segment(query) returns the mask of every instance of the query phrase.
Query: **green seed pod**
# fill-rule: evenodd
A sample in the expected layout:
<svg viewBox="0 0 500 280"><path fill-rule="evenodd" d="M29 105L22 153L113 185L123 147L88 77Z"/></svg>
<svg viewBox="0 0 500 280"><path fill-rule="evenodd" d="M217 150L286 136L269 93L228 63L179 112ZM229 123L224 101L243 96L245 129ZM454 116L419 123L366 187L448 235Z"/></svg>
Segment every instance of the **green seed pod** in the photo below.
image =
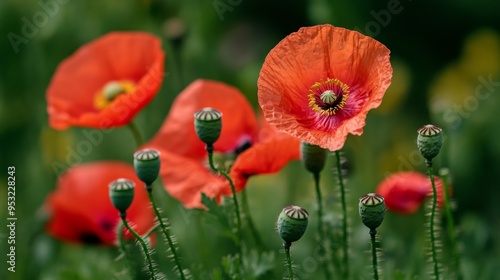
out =
<svg viewBox="0 0 500 280"><path fill-rule="evenodd" d="M301 158L302 162L307 170L314 174L319 174L324 167L326 159L326 150L316 145L310 144L306 142L301 142Z"/></svg>
<svg viewBox="0 0 500 280"><path fill-rule="evenodd" d="M121 212L119 213L124 213L128 209L131 204L133 200L134 194L134 182L123 178L121 178L114 181L109 184L109 193L110 199L115 208Z"/></svg>
<svg viewBox="0 0 500 280"><path fill-rule="evenodd" d="M140 179L142 181L147 185L151 185L157 178L159 173L160 167L160 162L159 153L157 150L149 149L143 149L134 153L134 165L135 171L137 175Z"/></svg>
<svg viewBox="0 0 500 280"><path fill-rule="evenodd" d="M386 205L384 199L380 194L370 193L363 196L359 199L359 214L362 220L363 224L371 230L374 230L380 226L383 221L385 215L386 209Z"/></svg>
<svg viewBox="0 0 500 280"><path fill-rule="evenodd" d="M289 244L298 240L303 236L307 227L308 223L308 213L305 209L298 206L288 206L283 209L278 218L277 224L278 232L281 237L285 242Z"/></svg>
<svg viewBox="0 0 500 280"><path fill-rule="evenodd" d="M417 139L417 145L420 152L423 157L428 161L430 161L439 154L442 144L443 140L442 129L439 127L430 124L424 126L417 130L418 134Z"/></svg>
<svg viewBox="0 0 500 280"><path fill-rule="evenodd" d="M222 116L221 112L212 108L206 107L201 110L197 111L194 115L195 120L194 122L195 126L195 130L200 140L202 140L205 144L210 145L217 141L220 135L222 128L222 122L221 120Z"/></svg>

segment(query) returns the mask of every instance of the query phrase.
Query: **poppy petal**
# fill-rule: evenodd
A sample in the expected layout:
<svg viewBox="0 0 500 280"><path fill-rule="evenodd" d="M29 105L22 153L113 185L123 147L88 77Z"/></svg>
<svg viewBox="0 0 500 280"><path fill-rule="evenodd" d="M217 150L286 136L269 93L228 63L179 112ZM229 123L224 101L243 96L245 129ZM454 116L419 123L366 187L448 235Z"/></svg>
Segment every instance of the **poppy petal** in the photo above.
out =
<svg viewBox="0 0 500 280"><path fill-rule="evenodd" d="M216 198L219 202L222 194L231 189L225 178L212 173L208 169L201 160L194 159L185 157L166 150L159 150L160 154L161 164L160 176L164 184L165 189L170 195L178 200L187 208L203 208L201 201L201 194L203 193L211 198Z"/></svg>
<svg viewBox="0 0 500 280"><path fill-rule="evenodd" d="M199 140L194 129L194 113L199 110L205 107L211 107L222 112L222 130L220 138L214 144L215 150L223 153L233 151L243 142L247 140L252 140L256 137L258 129L256 117L250 105L241 92L237 89L220 82L205 80L197 80L192 83L177 96L166 119L158 133L147 145L153 148L173 151L177 154L190 158L196 158L200 159L206 155L205 148L205 144Z"/></svg>
<svg viewBox="0 0 500 280"><path fill-rule="evenodd" d="M419 209L426 198L432 196L432 186L429 179L426 175L416 172L399 172L391 175L381 182L377 188L376 192L385 198L386 206L388 210L400 214L413 214ZM443 208L444 199L443 186L441 178L435 178L437 193L438 206Z"/></svg>
<svg viewBox="0 0 500 280"><path fill-rule="evenodd" d="M159 38L142 32L113 32L83 46L59 65L47 90L47 97L49 120L51 127L58 129L65 129L71 126L81 126L101 129L125 125L136 115L139 110L149 103L156 94L163 80L164 72L164 53L161 48L161 42ZM99 111L94 105L95 95L110 81L129 80L135 83L135 90L130 94L120 95L107 107Z"/></svg>
<svg viewBox="0 0 500 280"><path fill-rule="evenodd" d="M264 142L260 142L254 145L239 155L231 169L230 176L234 180L236 191L240 191L244 188L249 177L258 174L266 174L278 172L280 170L290 161L300 159L300 141L296 138L280 133L273 137L269 138Z"/></svg>
<svg viewBox="0 0 500 280"><path fill-rule="evenodd" d="M118 178L127 178L136 183L134 199L130 207L127 211L127 220L131 222L140 234L147 232L154 224L154 214L151 208L147 193L140 180L136 177L134 169L131 165L118 162L98 162L76 165L61 175L57 183L57 188L47 197L44 208L50 216L45 228L50 235L61 240L74 243L90 243L106 245L115 245L116 237L115 228L119 220L118 212L113 206L109 198L109 183Z"/></svg>
<svg viewBox="0 0 500 280"><path fill-rule="evenodd" d="M279 130L297 137L303 141L317 145L332 151L339 150L343 145L348 133L358 135L362 133L368 111L379 106L392 77L392 70L389 60L389 51L384 45L373 39L357 32L328 25L321 25L303 28L283 39L276 47L271 50L265 60L258 79L258 98L265 117L268 122ZM328 79L337 79L349 87L349 94L343 107L331 115L323 115L311 109L309 92L314 84Z"/></svg>

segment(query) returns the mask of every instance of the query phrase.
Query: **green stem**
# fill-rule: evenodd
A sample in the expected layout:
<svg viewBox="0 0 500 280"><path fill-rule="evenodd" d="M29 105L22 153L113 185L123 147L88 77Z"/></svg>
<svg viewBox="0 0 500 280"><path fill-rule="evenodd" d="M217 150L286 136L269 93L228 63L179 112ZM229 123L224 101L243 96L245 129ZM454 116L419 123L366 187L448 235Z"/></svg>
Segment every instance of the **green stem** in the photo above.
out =
<svg viewBox="0 0 500 280"><path fill-rule="evenodd" d="M370 230L371 243L372 251L372 263L374 276L374 280L378 280L379 279L378 272L378 265L376 249L376 230Z"/></svg>
<svg viewBox="0 0 500 280"><path fill-rule="evenodd" d="M120 213L120 214L123 224L134 237L138 240L141 245L145 255L148 267L148 270L152 279L156 279L156 277L152 260L149 249L145 242L140 235L131 228L126 220L126 216L124 212Z"/></svg>
<svg viewBox="0 0 500 280"><path fill-rule="evenodd" d="M139 127L133 122L135 121L131 121L128 123L128 127L132 133L133 138L134 136L135 143L137 146L138 147L142 146L143 143L144 145L144 141L142 138L140 130L139 132Z"/></svg>
<svg viewBox="0 0 500 280"><path fill-rule="evenodd" d="M289 276L289 280L293 280L294 279L293 274L292 264L290 254L290 249L291 243L285 242L284 245L286 258L287 264L288 274Z"/></svg>
<svg viewBox="0 0 500 280"><path fill-rule="evenodd" d="M256 228L250 213L249 209L248 200L247 196L248 197L246 189L245 189L241 191L242 203L242 207L245 214L246 221L248 225L251 232L252 236L255 241L257 246L259 249L263 249L264 245L261 237L257 229Z"/></svg>
<svg viewBox="0 0 500 280"><path fill-rule="evenodd" d="M236 228L237 242L237 246L241 249L240 245L241 241L241 218L238 201L236 196L236 192L234 184L232 180L227 173L223 171L216 168L213 161L213 145L208 145L207 144L206 149L208 153L209 164L212 171L216 172L224 177L229 182L231 189L233 201L235 207L236 217Z"/></svg>
<svg viewBox="0 0 500 280"><path fill-rule="evenodd" d="M443 182L444 199L444 203L447 220L447 231L448 235L451 245L453 254L455 270L457 274L457 279L459 280L463 278L461 272L461 262L456 239L454 225L455 225L454 220L452 213L450 200L448 196L449 187L448 172L443 172L440 174Z"/></svg>
<svg viewBox="0 0 500 280"><path fill-rule="evenodd" d="M434 268L434 275L436 280L440 280L439 272L439 268L437 259L435 235L434 228L435 216L437 201L437 192L434 180L434 178L432 166L432 161L430 160L426 160L428 175L430 179L433 191L432 204L431 214L430 221L430 237L431 243L432 257Z"/></svg>
<svg viewBox="0 0 500 280"><path fill-rule="evenodd" d="M130 121L128 125L128 127L130 130L136 143L136 146L139 147L144 143L144 141L136 124L132 121Z"/></svg>
<svg viewBox="0 0 500 280"><path fill-rule="evenodd" d="M172 252L173 258L179 272L179 276L180 276L182 280L186 280L183 269L176 251L175 245L170 234L168 226L164 223L164 221L161 216L159 211L154 200L151 187L145 187L148 191L148 195L155 213L156 215L160 226L171 250Z"/></svg>
<svg viewBox="0 0 500 280"><path fill-rule="evenodd" d="M129 254L126 246L126 242L124 236L124 230L125 226L121 222L119 226L118 224L119 231L117 232L119 244L119 247L121 252L124 256L126 260L126 268L130 274L135 275L135 272L133 259L130 254Z"/></svg>
<svg viewBox="0 0 500 280"><path fill-rule="evenodd" d="M343 268L344 266L343 273L343 279L349 279L349 267L348 244L348 233L347 212L346 199L344 182L342 169L340 151L335 151L337 167L337 172L340 189L341 195L342 212L343 212L342 228L343 236L342 235L343 243Z"/></svg>
<svg viewBox="0 0 500 280"><path fill-rule="evenodd" d="M315 183L315 188L317 200L318 230L318 235L319 239L320 249L319 253L325 256L325 248L323 245L324 242L326 242L325 233L323 222L323 209L322 196L320 186L320 173L316 171L313 175ZM324 260L323 259L322 264L326 279L329 279L331 274L328 268L328 261Z"/></svg>

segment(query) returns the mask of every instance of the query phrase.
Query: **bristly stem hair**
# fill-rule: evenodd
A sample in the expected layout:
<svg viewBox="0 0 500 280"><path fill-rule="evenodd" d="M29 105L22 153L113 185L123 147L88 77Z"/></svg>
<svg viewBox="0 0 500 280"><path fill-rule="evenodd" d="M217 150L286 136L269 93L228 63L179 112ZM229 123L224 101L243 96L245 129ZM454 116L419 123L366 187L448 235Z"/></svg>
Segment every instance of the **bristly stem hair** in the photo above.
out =
<svg viewBox="0 0 500 280"><path fill-rule="evenodd" d="M132 229L126 220L126 216L124 212L123 212L119 214L123 223L123 224L132 235L138 240L142 247L146 260L148 269L151 279L156 280L156 275L150 251L146 243L138 233Z"/></svg>
<svg viewBox="0 0 500 280"><path fill-rule="evenodd" d="M376 246L376 235L377 231L373 229L374 230L370 230L371 245L372 253L372 261L374 280L378 280L379 279L378 270L378 264Z"/></svg>
<svg viewBox="0 0 500 280"><path fill-rule="evenodd" d="M285 241L283 244L284 246L286 258L288 274L289 278L289 280L293 280L294 279L292 265L290 254L290 249L291 243Z"/></svg>
<svg viewBox="0 0 500 280"><path fill-rule="evenodd" d="M325 236L325 229L323 223L323 206L321 190L320 185L320 172L314 172L313 175L315 183L315 187L317 200L317 204L318 226L318 235L320 246L320 254L324 255L328 253L325 251L325 247L322 243L326 242L327 240ZM331 278L331 273L328 268L329 264L328 259L322 262L323 269L326 277L325 279Z"/></svg>
<svg viewBox="0 0 500 280"><path fill-rule="evenodd" d="M208 145L207 144L206 149L208 153L208 159L211 170L223 176L229 182L231 189L233 201L235 209L236 219L236 232L237 244L236 244L239 249L241 254L241 218L239 206L235 188L234 184L232 180L228 174L224 171L219 169L214 165L213 156L213 145Z"/></svg>
<svg viewBox="0 0 500 280"><path fill-rule="evenodd" d="M343 254L343 279L349 279L349 258L348 251L349 253L348 238L348 232L347 213L346 198L344 182L341 157L340 151L335 151L337 169L337 173L340 190L343 217L342 224L342 228Z"/></svg>
<svg viewBox="0 0 500 280"><path fill-rule="evenodd" d="M433 191L432 202L431 214L430 221L430 235L431 247L433 266L434 275L436 280L440 280L439 270L439 266L437 258L436 242L434 225L435 221L436 210L437 202L437 192L435 184L434 179L432 164L432 160L426 160L427 170L429 178L430 179Z"/></svg>
<svg viewBox="0 0 500 280"><path fill-rule="evenodd" d="M172 252L173 258L181 279L184 280L186 279L182 265L178 256L176 248L169 231L168 225L168 221L167 221L162 218L154 200L151 186L146 186L147 192L156 216L163 233L164 236L167 240L169 246Z"/></svg>

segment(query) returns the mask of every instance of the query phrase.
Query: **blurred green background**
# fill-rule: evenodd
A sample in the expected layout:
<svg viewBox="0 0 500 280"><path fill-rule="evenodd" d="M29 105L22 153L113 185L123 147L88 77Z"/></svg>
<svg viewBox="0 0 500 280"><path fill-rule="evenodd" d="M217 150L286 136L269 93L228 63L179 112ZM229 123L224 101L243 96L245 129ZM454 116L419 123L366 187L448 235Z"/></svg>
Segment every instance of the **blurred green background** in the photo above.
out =
<svg viewBox="0 0 500 280"><path fill-rule="evenodd" d="M117 251L110 249L63 245L42 233L43 217L39 210L46 196L54 187L58 175L50 163L64 162L68 153L84 136L80 127L57 132L48 127L45 92L57 65L82 45L108 32L116 30L138 30L150 32L161 37L166 54L166 76L159 95L135 118L146 140L153 136L162 123L175 96L188 84L198 78L219 80L238 87L257 109L256 81L266 53L283 38L303 26L325 23L357 30L382 42L390 49L394 72L393 81L380 108L369 113L364 133L361 137L349 137L344 149L349 168L348 179L353 266L357 268L352 279L370 279L368 233L360 223L356 208L359 196L374 190L379 182L392 172L408 170L425 171L424 163L416 150L416 129L430 122L443 127L447 137L435 167L450 167L465 279L499 279L500 243L500 188L497 180L500 173L500 120L498 115L500 86L500 2L491 0L429 1L404 0L339 2L325 0L289 1L214 0L150 1L2 0L0 5L0 131L2 147L0 181L0 217L1 279L112 279ZM312 180L297 161L277 175L252 178L247 186L253 216L265 242L274 253L275 279L282 273L279 236L274 233L275 217L286 204L295 203L313 211L315 199ZM425 216L422 210L411 216L398 216L390 212L380 230L384 257L381 264L387 279L425 279ZM202 212L185 212L177 202L160 193L165 211L170 218L186 263L209 272L218 267L220 258L232 251L217 234L217 226L205 225ZM6 271L6 214L7 166L16 166L17 265L15 274ZM127 129L114 129L89 155L78 161L117 160L131 162L135 142ZM319 279L320 271L304 260L311 258L315 245L314 231L315 222L313 218L307 236L293 248L293 257L300 270L306 271L302 278ZM328 210L337 214L339 207L332 171L333 158L329 158L329 167L322 175ZM163 244L159 244L158 255L161 270L170 274L172 265L161 253ZM27 20L37 27L26 35L23 30ZM443 258L449 259L448 245L445 239Z"/></svg>

